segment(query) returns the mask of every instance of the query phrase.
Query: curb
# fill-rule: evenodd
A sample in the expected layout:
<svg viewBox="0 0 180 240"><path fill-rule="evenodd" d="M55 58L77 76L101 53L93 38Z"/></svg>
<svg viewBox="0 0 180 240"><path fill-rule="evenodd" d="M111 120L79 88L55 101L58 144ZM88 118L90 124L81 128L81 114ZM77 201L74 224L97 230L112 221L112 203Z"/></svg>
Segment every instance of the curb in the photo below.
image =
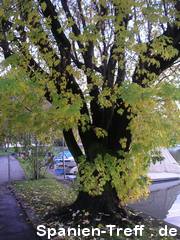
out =
<svg viewBox="0 0 180 240"><path fill-rule="evenodd" d="M31 208L25 203L24 202L17 192L15 190L12 185L7 185L7 187L11 192L19 204L32 226L36 233L36 229L37 225L38 225L42 224L32 208ZM47 238L43 237L36 236L38 237L38 238L43 240L47 240Z"/></svg>

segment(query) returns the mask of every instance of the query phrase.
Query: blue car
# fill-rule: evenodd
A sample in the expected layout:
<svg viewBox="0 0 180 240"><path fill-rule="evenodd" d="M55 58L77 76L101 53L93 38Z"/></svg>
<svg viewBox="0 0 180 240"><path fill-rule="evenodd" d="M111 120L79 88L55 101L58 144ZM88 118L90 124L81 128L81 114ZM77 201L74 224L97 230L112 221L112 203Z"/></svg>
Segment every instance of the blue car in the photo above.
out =
<svg viewBox="0 0 180 240"><path fill-rule="evenodd" d="M72 168L76 166L76 163L72 155L69 150L67 150L60 152L56 157L55 155L54 160L56 167L63 167L63 165L64 163L66 168L67 167Z"/></svg>

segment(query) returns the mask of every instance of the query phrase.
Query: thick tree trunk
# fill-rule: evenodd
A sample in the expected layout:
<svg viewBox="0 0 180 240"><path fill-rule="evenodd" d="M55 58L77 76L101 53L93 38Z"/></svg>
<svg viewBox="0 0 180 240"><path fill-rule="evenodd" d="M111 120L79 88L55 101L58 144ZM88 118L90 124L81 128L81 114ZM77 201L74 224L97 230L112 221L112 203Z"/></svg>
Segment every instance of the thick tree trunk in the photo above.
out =
<svg viewBox="0 0 180 240"><path fill-rule="evenodd" d="M121 206L120 201L117 196L115 191L112 188L110 184L107 184L102 195L98 196L90 196L88 193L80 191L75 202L71 205L65 208L61 209L60 208L59 214L60 220L65 223L71 222L73 218L74 225L75 223L79 224L83 223L84 225L84 220L88 220L88 224L95 224L96 226L98 220L96 219L100 218L101 222L101 223L108 224L120 224L122 225L127 223L125 219L127 219L128 213L125 207Z"/></svg>
<svg viewBox="0 0 180 240"><path fill-rule="evenodd" d="M103 195L95 196L90 196L88 193L80 191L76 200L71 207L75 209L73 210L87 210L87 211L96 213L100 212L108 214L119 214L124 217L126 216L126 212L124 208L122 207L119 199L116 194L115 190L112 188L110 184L106 184L106 185L102 194Z"/></svg>
<svg viewBox="0 0 180 240"><path fill-rule="evenodd" d="M122 150L121 145L118 141L122 138L127 138L128 146L130 139L129 132L127 131L127 127L129 120L127 122L127 117L128 113L127 113L126 109L123 116L115 114L111 121L110 129L111 133L107 133L109 134L103 138L98 138L95 134L93 126L92 126L86 131L82 131L79 126L79 132L83 146L85 151L86 161L93 163L98 154L104 155L108 153L109 154L114 156L118 156L118 150ZM104 190L100 196L92 196L85 192L79 192L78 196L75 202L70 206L66 209L62 210L63 216L66 214L66 211L75 212L78 210L84 210L90 212L94 216L100 212L110 216L115 219L123 218L127 217L127 213L124 207L122 206L120 201L114 188L112 187L110 182L105 184ZM74 157L74 158L78 160L77 156L81 156L82 152L79 149L78 145L75 140L72 136L72 131L65 131L64 134L66 142ZM118 128L119 123L120 127ZM111 139L111 141L108 140ZM123 150L126 151L126 149Z"/></svg>

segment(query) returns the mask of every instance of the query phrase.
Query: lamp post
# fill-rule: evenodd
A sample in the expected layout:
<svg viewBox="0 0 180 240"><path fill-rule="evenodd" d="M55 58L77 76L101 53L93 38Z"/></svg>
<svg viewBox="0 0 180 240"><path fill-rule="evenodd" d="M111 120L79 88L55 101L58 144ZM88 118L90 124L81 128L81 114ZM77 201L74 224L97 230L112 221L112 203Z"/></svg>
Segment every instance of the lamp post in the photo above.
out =
<svg viewBox="0 0 180 240"><path fill-rule="evenodd" d="M63 156L62 154L63 158L63 167L64 179L66 178L65 167L65 161L64 156L64 152L65 142L63 137Z"/></svg>
<svg viewBox="0 0 180 240"><path fill-rule="evenodd" d="M10 183L11 178L10 173L10 158L8 153L8 182Z"/></svg>
<svg viewBox="0 0 180 240"><path fill-rule="evenodd" d="M10 167L10 156L8 152L8 180L9 184L11 180ZM9 151L9 147L8 145L8 149Z"/></svg>

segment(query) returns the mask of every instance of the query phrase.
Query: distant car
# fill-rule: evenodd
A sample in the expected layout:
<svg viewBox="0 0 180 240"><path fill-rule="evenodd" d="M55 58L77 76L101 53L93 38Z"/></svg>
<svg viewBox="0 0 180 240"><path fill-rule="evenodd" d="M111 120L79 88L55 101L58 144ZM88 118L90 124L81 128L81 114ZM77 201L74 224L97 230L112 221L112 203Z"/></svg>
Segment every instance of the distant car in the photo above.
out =
<svg viewBox="0 0 180 240"><path fill-rule="evenodd" d="M76 166L72 168L69 173L75 175L77 175L78 171L78 167Z"/></svg>
<svg viewBox="0 0 180 240"><path fill-rule="evenodd" d="M57 167L63 167L63 164L65 164L65 167L71 168L76 167L76 163L72 155L69 150L67 150L60 152L57 156L53 157L55 158L53 159L56 166Z"/></svg>

